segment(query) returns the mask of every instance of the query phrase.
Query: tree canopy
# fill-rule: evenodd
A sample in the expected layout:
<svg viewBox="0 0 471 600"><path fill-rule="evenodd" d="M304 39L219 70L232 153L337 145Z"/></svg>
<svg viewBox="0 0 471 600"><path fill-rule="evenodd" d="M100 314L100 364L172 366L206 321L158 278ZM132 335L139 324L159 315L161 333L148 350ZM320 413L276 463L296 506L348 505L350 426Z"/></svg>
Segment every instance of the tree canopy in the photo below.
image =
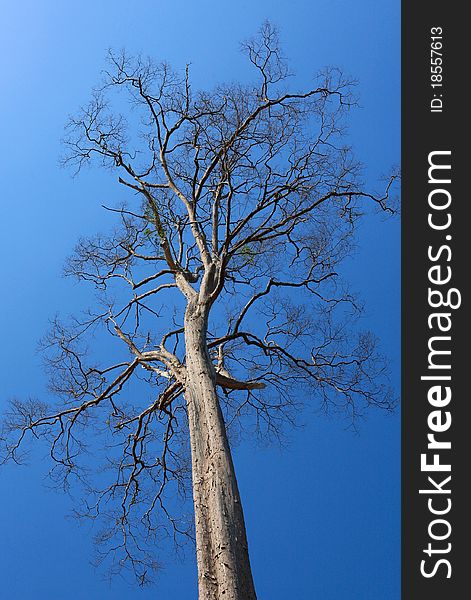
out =
<svg viewBox="0 0 471 600"><path fill-rule="evenodd" d="M130 193L126 205L105 207L116 223L111 233L81 240L66 265L65 274L92 283L97 291L97 304L85 314L65 322L58 319L42 343L56 401L14 401L5 421L6 456L18 461L25 437L45 437L50 444L54 475L64 486L75 476L84 486L83 504L76 513L105 520L99 540L102 554L118 567L131 566L143 583L157 563L152 547L155 540L169 535L178 543L193 535L193 522L175 510L175 496L186 497L191 486L187 403L188 381L185 313L193 302L203 306L207 314L202 344L208 356L227 430L278 437L285 422L296 422L301 406L345 412L352 423L369 406L391 410L396 402L387 382L387 364L377 352L375 336L357 326L362 307L342 280L339 264L353 249L355 228L366 202L392 213L390 192L395 176L388 181L382 194L367 192L361 177L361 167L345 140L345 116L354 104L353 83L334 67L321 72L309 90L291 91L289 69L280 49L276 29L266 22L258 35L241 46L256 73L252 84L225 83L209 90L193 90L189 65L182 73L161 62L110 52L104 79L86 106L68 122L63 163L78 171L91 161L110 170ZM95 353L96 340L108 335L107 352Z"/></svg>

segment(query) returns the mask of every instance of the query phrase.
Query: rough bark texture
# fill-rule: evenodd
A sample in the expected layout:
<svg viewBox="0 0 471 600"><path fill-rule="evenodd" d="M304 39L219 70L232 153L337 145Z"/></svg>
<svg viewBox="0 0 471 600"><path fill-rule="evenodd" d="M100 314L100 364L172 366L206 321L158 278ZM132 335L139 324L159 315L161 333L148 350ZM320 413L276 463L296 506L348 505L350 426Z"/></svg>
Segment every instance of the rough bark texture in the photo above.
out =
<svg viewBox="0 0 471 600"><path fill-rule="evenodd" d="M216 391L216 375L206 347L207 308L197 303L190 302L186 311L185 328L187 371L186 396L187 401L191 441L193 490L195 513L199 600L255 600L256 596L251 572L243 512L223 418Z"/></svg>

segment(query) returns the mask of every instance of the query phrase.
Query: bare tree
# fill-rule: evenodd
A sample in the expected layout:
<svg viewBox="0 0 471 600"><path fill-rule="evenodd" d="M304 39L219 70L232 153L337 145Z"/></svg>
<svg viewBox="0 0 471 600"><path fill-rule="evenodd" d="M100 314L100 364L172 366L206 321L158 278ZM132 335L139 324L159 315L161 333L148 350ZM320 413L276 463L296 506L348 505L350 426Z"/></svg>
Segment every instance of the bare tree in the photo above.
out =
<svg viewBox="0 0 471 600"><path fill-rule="evenodd" d="M83 515L109 518L100 538L104 556L114 557L118 566L131 565L143 583L155 564L151 544L168 532L180 543L182 536L192 536L192 526L172 513L173 497L190 487L193 495L199 595L200 600L250 600L256 598L250 565L243 511L226 430L239 425L254 432L278 435L284 421L296 421L301 398L322 408L346 411L353 421L369 405L391 410L393 403L373 336L360 332L354 320L361 309L341 281L335 268L350 251L361 202L372 202L388 212L391 180L382 196L363 190L359 166L342 140L344 115L353 103L352 84L335 69L325 70L308 91L288 91L288 69L280 52L276 30L266 22L256 37L242 45L259 78L255 85L221 85L210 91L193 92L188 68L181 75L167 65L111 52L104 82L90 102L68 125L65 162L78 170L92 159L119 174L119 183L130 191L128 204L108 209L119 222L111 234L80 241L65 273L93 283L99 291L99 308L66 324L57 320L43 343L58 404L53 407L38 401L14 402L5 422L8 457L17 460L26 435L48 439L57 477L65 484L75 475L85 484ZM104 344L102 334L110 334L117 344ZM119 114L131 102L126 118Z"/></svg>

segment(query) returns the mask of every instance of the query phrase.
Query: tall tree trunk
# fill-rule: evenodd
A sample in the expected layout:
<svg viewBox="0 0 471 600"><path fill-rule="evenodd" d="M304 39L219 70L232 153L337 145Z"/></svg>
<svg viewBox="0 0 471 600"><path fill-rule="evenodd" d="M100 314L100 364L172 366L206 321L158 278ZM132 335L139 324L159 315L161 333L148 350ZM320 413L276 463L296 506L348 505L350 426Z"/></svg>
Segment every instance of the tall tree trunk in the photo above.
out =
<svg viewBox="0 0 471 600"><path fill-rule="evenodd" d="M186 365L187 369L186 398L188 411L192 459L192 473L196 531L199 600L256 600L250 564L243 512L231 454L228 442L222 413L216 393L215 372L206 347L208 307L195 300L189 302L185 318Z"/></svg>

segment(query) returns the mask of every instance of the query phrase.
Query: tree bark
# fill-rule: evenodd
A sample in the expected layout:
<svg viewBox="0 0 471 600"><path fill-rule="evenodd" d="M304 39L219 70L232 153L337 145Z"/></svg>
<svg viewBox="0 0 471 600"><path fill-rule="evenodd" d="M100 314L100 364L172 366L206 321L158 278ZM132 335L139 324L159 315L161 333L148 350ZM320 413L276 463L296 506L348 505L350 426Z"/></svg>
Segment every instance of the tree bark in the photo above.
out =
<svg viewBox="0 0 471 600"><path fill-rule="evenodd" d="M216 392L216 374L207 349L206 338L209 307L197 299L189 302L185 316L186 365L187 370L186 393L191 445L193 492L195 515L199 600L257 600L250 565L243 512L231 454L222 413Z"/></svg>

